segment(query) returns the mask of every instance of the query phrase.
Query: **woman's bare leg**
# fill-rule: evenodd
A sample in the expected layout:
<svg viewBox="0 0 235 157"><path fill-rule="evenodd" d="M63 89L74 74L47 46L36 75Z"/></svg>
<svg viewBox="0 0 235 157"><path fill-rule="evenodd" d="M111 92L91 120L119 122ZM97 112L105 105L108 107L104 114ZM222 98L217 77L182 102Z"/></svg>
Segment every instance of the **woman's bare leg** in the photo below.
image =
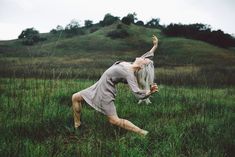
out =
<svg viewBox="0 0 235 157"><path fill-rule="evenodd" d="M148 131L141 129L135 125L131 122L125 119L122 119L115 115L116 116L108 116L108 119L111 124L116 125L122 128L126 129L130 131L132 131L138 134L143 135L144 135L144 136L148 134Z"/></svg>
<svg viewBox="0 0 235 157"><path fill-rule="evenodd" d="M79 92L74 94L73 93L72 100L72 104L74 119L74 127L77 128L81 125L81 121L80 121L82 106L82 101L84 100L80 94Z"/></svg>

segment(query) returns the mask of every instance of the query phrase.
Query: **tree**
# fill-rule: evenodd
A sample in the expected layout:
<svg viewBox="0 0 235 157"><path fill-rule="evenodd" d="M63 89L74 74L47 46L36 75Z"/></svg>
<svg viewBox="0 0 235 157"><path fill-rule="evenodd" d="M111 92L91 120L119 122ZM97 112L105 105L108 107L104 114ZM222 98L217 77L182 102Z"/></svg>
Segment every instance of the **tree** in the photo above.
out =
<svg viewBox="0 0 235 157"><path fill-rule="evenodd" d="M160 23L160 19L158 18L152 18L148 23L147 21L146 26L152 28L159 28L160 26L159 21Z"/></svg>
<svg viewBox="0 0 235 157"><path fill-rule="evenodd" d="M144 26L144 22L142 21L137 21L135 24L139 26Z"/></svg>
<svg viewBox="0 0 235 157"><path fill-rule="evenodd" d="M112 16L109 12L108 14L106 14L102 22L101 20L100 23L102 26L106 26L110 25L119 20L119 17Z"/></svg>
<svg viewBox="0 0 235 157"><path fill-rule="evenodd" d="M24 30L23 30L19 36L18 35L18 39L22 39L27 38L34 36L39 36L39 32L33 28L28 28Z"/></svg>
<svg viewBox="0 0 235 157"><path fill-rule="evenodd" d="M49 32L55 34L58 32L60 32L64 30L62 26L61 25L57 25L56 29L53 29Z"/></svg>
<svg viewBox="0 0 235 157"><path fill-rule="evenodd" d="M84 25L85 23L85 27L87 27L87 28L92 26L93 25L93 21L89 20L85 20Z"/></svg>
<svg viewBox="0 0 235 157"><path fill-rule="evenodd" d="M63 31L64 28L62 27L64 26L58 25L57 24L56 30L59 31Z"/></svg>
<svg viewBox="0 0 235 157"><path fill-rule="evenodd" d="M123 21L121 22L127 25L129 25L133 22L132 21L131 19L127 17L123 17L121 21Z"/></svg>
<svg viewBox="0 0 235 157"><path fill-rule="evenodd" d="M32 45L36 43L37 42L42 41L47 39L45 38L41 38L39 35L39 31L35 30L37 29L32 28L28 28L24 30L23 30L19 36L18 35L18 39L23 39L23 44L28 45Z"/></svg>
<svg viewBox="0 0 235 157"><path fill-rule="evenodd" d="M79 22L77 20L73 19L74 20L70 20L72 21L64 28L70 30L74 29L78 29L80 26Z"/></svg>
<svg viewBox="0 0 235 157"><path fill-rule="evenodd" d="M121 22L127 25L131 25L130 24L135 22L136 19L137 21L136 14L137 13L129 13L127 16L123 17L121 21L123 21Z"/></svg>
<svg viewBox="0 0 235 157"><path fill-rule="evenodd" d="M171 24L164 28L163 31L166 35L173 36L179 36L193 39L200 40L216 45L222 47L226 48L227 47L234 47L235 45L235 38L230 35L223 32L222 30L212 31L211 30L210 26L208 25L197 23L195 24L186 25L180 24Z"/></svg>
<svg viewBox="0 0 235 157"><path fill-rule="evenodd" d="M135 12L134 13L130 13L126 16L131 20L131 24L132 23L136 22L134 21L137 20L137 16L136 18L137 14Z"/></svg>
<svg viewBox="0 0 235 157"><path fill-rule="evenodd" d="M80 34L84 34L84 33L80 27L80 25L78 21L76 20L71 20L71 21L65 28L65 32L68 36L72 36Z"/></svg>

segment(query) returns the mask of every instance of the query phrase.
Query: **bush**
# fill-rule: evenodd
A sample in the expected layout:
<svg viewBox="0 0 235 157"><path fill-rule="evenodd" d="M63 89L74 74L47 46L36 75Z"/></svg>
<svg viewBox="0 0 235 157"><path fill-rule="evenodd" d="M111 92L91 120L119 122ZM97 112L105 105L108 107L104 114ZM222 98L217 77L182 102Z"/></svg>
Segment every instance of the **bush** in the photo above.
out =
<svg viewBox="0 0 235 157"><path fill-rule="evenodd" d="M74 20L73 20L65 27L65 31L66 35L70 37L76 35L81 35L85 34L83 30L82 29L81 27L80 29L80 25L78 21Z"/></svg>
<svg viewBox="0 0 235 157"><path fill-rule="evenodd" d="M24 30L23 30L19 36L18 35L18 39L23 39L22 43L25 45L32 45L40 41L43 41L47 39L45 38L43 38L39 36L39 31L35 30L37 29L32 28L28 28Z"/></svg>
<svg viewBox="0 0 235 157"><path fill-rule="evenodd" d="M121 22L127 25L130 25L132 22L130 18L128 17L123 17L121 21L123 21Z"/></svg>
<svg viewBox="0 0 235 157"><path fill-rule="evenodd" d="M144 26L144 22L142 21L137 21L135 24L139 26Z"/></svg>
<svg viewBox="0 0 235 157"><path fill-rule="evenodd" d="M85 27L88 28L92 26L93 25L93 21L89 20L85 20L84 24L85 22Z"/></svg>
<svg viewBox="0 0 235 157"><path fill-rule="evenodd" d="M50 32L50 33L55 34L57 33L57 30L56 29L52 29Z"/></svg>
<svg viewBox="0 0 235 157"><path fill-rule="evenodd" d="M117 27L117 29L122 29L122 24L118 24Z"/></svg>
<svg viewBox="0 0 235 157"><path fill-rule="evenodd" d="M136 13L129 13L127 16L123 17L121 21L123 21L121 22L127 25L130 25L132 22L134 25L135 20L137 20L136 15Z"/></svg>
<svg viewBox="0 0 235 157"><path fill-rule="evenodd" d="M98 30L98 28L91 28L90 31L90 33L92 33Z"/></svg>
<svg viewBox="0 0 235 157"><path fill-rule="evenodd" d="M126 30L121 29L117 29L117 30L112 31L107 34L107 36L113 39L118 38L124 38L130 35L129 34Z"/></svg>
<svg viewBox="0 0 235 157"><path fill-rule="evenodd" d="M148 23L147 21L146 26L152 28L161 28L161 25L158 23L160 23L160 19L158 18L152 18Z"/></svg>
<svg viewBox="0 0 235 157"><path fill-rule="evenodd" d="M64 30L62 26L60 25L59 25L55 28L57 29L52 29L50 32L50 33L55 34Z"/></svg>
<svg viewBox="0 0 235 157"><path fill-rule="evenodd" d="M117 17L115 17L110 14L106 14L102 22L101 20L100 23L102 26L107 26L112 24L119 20L119 18Z"/></svg>

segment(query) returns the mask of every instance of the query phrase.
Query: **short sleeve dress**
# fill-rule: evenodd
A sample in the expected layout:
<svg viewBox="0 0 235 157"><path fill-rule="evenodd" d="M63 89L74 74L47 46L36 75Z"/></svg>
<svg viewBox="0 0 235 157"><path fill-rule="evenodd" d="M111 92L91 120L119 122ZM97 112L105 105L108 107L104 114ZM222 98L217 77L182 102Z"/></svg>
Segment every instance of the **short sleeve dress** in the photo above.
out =
<svg viewBox="0 0 235 157"><path fill-rule="evenodd" d="M131 89L134 95L139 99L144 99L148 97L150 95L146 95L146 90L143 90L139 89L136 78L134 74L134 71L130 70L126 65L121 64L120 65L121 61L119 61L115 63L103 73L100 79L93 85L81 91L80 92L81 95L87 103L98 111L104 114L109 116L113 115L117 115L116 110L116 106L115 108L114 102L116 95L116 87L115 89L116 84L120 83L127 83Z"/></svg>

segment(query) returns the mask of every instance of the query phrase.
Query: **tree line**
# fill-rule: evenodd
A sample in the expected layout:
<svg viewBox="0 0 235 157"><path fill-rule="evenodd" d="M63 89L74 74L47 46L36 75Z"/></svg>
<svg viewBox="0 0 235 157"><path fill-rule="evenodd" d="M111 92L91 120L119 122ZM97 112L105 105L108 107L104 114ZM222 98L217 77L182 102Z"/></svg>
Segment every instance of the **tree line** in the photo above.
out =
<svg viewBox="0 0 235 157"><path fill-rule="evenodd" d="M166 35L171 36L176 36L183 37L200 40L222 47L226 48L235 46L235 38L229 34L224 33L222 30L214 30L212 31L209 25L202 24L198 23L194 24L185 25L181 24L171 24L164 28L163 31Z"/></svg>
<svg viewBox="0 0 235 157"><path fill-rule="evenodd" d="M194 24L185 25L181 24L170 24L166 26L160 24L160 18L153 18L149 21L145 23L137 18L136 13L130 13L122 18L112 15L109 13L104 16L104 19L94 25L92 20L84 20L84 25L82 28L77 20L73 20L64 28L60 25L50 31L51 34L64 33L66 37L71 37L77 35L85 35L85 30L89 28L91 33L97 31L101 27L103 27L111 25L118 21L126 25L130 25L132 24L149 28L154 28L161 29L163 33L169 36L176 36L189 38L193 39L200 40L222 47L226 48L235 46L235 38L229 34L224 33L222 30L211 30L210 26L208 25L198 23ZM27 28L21 32L18 38L23 40L23 44L28 45L32 45L40 41L43 41L47 39L39 36L39 31L33 28ZM106 35L112 38L124 38L129 35L127 31L119 24L117 27L117 29L110 32Z"/></svg>

